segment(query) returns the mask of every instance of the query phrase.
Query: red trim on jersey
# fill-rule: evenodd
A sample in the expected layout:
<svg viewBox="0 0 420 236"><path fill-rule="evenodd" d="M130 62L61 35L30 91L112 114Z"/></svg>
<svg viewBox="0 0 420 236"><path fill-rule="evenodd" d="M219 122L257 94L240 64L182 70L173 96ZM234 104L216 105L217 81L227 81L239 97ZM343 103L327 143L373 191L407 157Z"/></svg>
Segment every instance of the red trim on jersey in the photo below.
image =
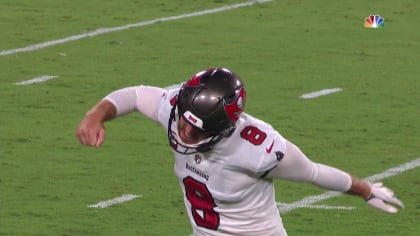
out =
<svg viewBox="0 0 420 236"><path fill-rule="evenodd" d="M177 96L173 96L175 97L171 98L170 102L171 106L177 105L176 104L177 100Z"/></svg>

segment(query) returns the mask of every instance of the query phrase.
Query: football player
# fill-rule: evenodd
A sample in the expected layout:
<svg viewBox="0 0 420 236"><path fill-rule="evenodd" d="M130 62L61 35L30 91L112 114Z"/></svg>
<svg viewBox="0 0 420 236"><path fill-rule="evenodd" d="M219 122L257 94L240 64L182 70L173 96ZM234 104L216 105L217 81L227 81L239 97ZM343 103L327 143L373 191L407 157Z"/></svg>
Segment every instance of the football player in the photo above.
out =
<svg viewBox="0 0 420 236"><path fill-rule="evenodd" d="M112 92L89 110L78 126L77 137L82 145L100 147L104 141L105 133L104 122L132 112L140 112L150 119L159 123L167 130L169 145L175 157L175 172L184 195L184 201L192 227L194 235L274 235L278 236L287 235L283 225L275 199L273 180L280 179L310 183L325 189L359 196L372 206L389 213L395 213L404 206L391 190L378 183L371 184L339 169L324 164L312 162L295 144L286 139L269 124L244 112L246 97L246 90L239 76L225 68L213 68L199 72L180 86L167 89L149 86L128 87Z"/></svg>

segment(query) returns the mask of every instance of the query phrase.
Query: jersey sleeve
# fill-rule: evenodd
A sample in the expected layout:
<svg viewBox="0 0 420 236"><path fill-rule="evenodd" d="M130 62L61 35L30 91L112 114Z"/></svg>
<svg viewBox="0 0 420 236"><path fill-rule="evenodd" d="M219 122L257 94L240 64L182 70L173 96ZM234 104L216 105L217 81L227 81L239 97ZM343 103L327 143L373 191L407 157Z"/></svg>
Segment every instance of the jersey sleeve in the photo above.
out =
<svg viewBox="0 0 420 236"><path fill-rule="evenodd" d="M110 101L116 108L117 112L117 116L121 116L132 112L137 111L141 113L150 119L157 121L157 112L159 104L162 98L166 91L165 89L157 87L147 86L139 85L141 86L136 86L124 88L113 92L107 95L104 99Z"/></svg>
<svg viewBox="0 0 420 236"><path fill-rule="evenodd" d="M336 191L345 192L349 190L352 184L351 177L348 173L334 167L314 162L307 158L305 154L295 145L287 140L286 142L285 151L282 158L276 167L275 167L267 174L266 178L281 179L285 179L300 182L308 182L325 189Z"/></svg>
<svg viewBox="0 0 420 236"><path fill-rule="evenodd" d="M278 166L282 158L285 151L285 140L279 133L272 129L267 132L267 138L258 149L258 162L254 171L257 176L261 177L265 177L270 171Z"/></svg>
<svg viewBox="0 0 420 236"><path fill-rule="evenodd" d="M228 141L224 143L224 147L231 152L227 155L232 159L229 163L235 168L244 171L253 176L258 177L263 177L279 164L280 161L285 149L285 139L268 124L252 117L248 115L244 115L240 120L237 128L233 136Z"/></svg>

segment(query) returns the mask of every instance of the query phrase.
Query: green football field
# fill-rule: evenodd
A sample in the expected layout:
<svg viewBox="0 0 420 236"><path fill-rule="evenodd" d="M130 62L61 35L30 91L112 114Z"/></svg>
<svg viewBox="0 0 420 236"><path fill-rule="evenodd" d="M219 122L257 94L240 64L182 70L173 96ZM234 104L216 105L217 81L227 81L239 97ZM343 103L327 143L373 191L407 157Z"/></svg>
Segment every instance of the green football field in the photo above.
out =
<svg viewBox="0 0 420 236"><path fill-rule="evenodd" d="M192 233L179 184L173 173L174 162L164 129L139 114L132 114L107 123L106 141L100 149L81 146L75 138L75 130L86 111L103 97L115 89L141 84L165 87L183 82L197 72L210 67L227 67L241 76L247 89L247 112L272 124L282 135L296 144L313 160L343 169L359 177L382 182L394 190L407 207L396 214L387 214L370 207L361 199L345 195L339 195L305 184L276 180L276 197L286 229L291 236L310 235L393 235L416 236L420 229L420 2L416 0L392 1L314 1L276 0L268 1L226 0L139 0L133 1L87 0L1 0L0 12L0 235L43 235L78 236L132 235L159 236L164 235L187 236ZM365 18L375 13L384 18L384 28L364 28ZM300 96L326 90L334 93L306 99ZM112 205L102 208L92 207L112 201ZM119 197L126 201L116 204Z"/></svg>

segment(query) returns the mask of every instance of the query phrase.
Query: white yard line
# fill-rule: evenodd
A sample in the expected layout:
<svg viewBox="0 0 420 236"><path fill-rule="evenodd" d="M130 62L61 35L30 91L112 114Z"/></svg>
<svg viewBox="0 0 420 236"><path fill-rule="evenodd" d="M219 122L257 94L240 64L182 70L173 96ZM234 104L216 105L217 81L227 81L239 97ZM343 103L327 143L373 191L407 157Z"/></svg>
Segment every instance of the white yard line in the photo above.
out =
<svg viewBox="0 0 420 236"><path fill-rule="evenodd" d="M298 208L330 209L349 210L353 210L355 207L347 206L340 206L318 205L313 205L314 203L329 199L338 196L343 193L331 191L328 191L322 194L306 197L300 200L290 203L286 203L276 202L280 212L283 213L294 210ZM393 168L391 168L381 173L370 176L364 179L372 182L376 182L381 180L387 178L397 175L409 170L416 168L420 166L420 158L416 159ZM122 195L122 196L108 200L99 202L95 204L89 205L86 207L93 208L105 208L117 204L123 203L132 200L136 198L141 197L141 195L126 194Z"/></svg>
<svg viewBox="0 0 420 236"><path fill-rule="evenodd" d="M118 204L125 202L130 201L136 198L141 197L141 195L125 194L122 195L122 196L108 200L99 202L95 204L89 205L86 207L91 208L106 208L113 205Z"/></svg>
<svg viewBox="0 0 420 236"><path fill-rule="evenodd" d="M273 1L271 0L254 0L246 2L232 5L224 6L217 8L204 10L196 12L174 16L159 18L151 20L134 23L116 27L106 28L100 28L86 33L75 35L60 39L54 40L32 45L26 47L14 49L6 50L0 52L0 56L10 55L25 52L33 51L56 45L82 39L88 37L94 37L98 35L135 28L154 24L160 22L170 21L199 16L216 13L253 5L259 3L263 3Z"/></svg>
<svg viewBox="0 0 420 236"><path fill-rule="evenodd" d="M302 208L319 209L325 209L330 210L328 209L341 210L351 210L355 209L355 207L349 206L333 206L322 204L320 205L304 205L300 207ZM283 207L287 207L290 205L286 203L277 203L277 205L279 208Z"/></svg>
<svg viewBox="0 0 420 236"><path fill-rule="evenodd" d="M316 91L309 93L301 95L299 98L306 99L310 99L326 95L339 92L343 90L340 88L333 88L331 89L325 89L318 91Z"/></svg>
<svg viewBox="0 0 420 236"><path fill-rule="evenodd" d="M328 191L322 194L306 197L298 201L293 202L289 204L285 203L277 203L278 208L281 213L291 211L298 208L307 207L315 203L341 195L343 193L331 191ZM381 173L373 175L368 177L364 179L372 182L376 182L381 180L387 178L397 175L409 170L416 168L420 166L420 158L411 161L403 164L399 166L389 169Z"/></svg>
<svg viewBox="0 0 420 236"><path fill-rule="evenodd" d="M31 84L44 82L53 79L57 78L60 76L45 75L41 75L43 76L36 77L32 79L19 82L14 83L17 85L29 85Z"/></svg>

